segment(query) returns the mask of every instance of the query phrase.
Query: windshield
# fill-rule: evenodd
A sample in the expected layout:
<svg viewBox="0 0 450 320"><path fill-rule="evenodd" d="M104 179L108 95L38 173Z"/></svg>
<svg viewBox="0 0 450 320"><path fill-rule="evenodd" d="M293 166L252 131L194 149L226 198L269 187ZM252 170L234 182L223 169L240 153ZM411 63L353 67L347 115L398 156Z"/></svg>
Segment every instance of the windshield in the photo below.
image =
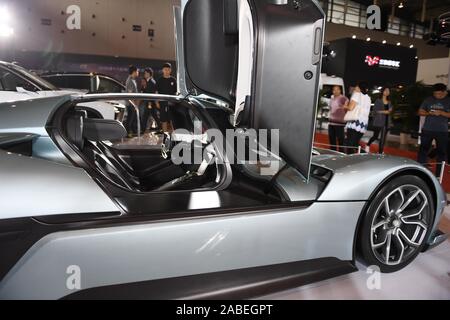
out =
<svg viewBox="0 0 450 320"><path fill-rule="evenodd" d="M22 67L15 65L10 65L9 67L15 71L17 73L31 81L34 85L38 86L41 90L46 91L54 91L59 90L56 86L38 76Z"/></svg>

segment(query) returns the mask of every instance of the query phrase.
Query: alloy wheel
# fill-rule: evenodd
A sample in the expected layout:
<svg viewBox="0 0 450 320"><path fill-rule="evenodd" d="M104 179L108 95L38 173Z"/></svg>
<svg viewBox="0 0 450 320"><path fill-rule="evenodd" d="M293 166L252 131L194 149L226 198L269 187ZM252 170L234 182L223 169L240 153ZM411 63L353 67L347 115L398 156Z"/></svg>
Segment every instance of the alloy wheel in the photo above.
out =
<svg viewBox="0 0 450 320"><path fill-rule="evenodd" d="M371 248L378 261L386 265L395 266L402 263L416 253L423 243L429 227L430 205L427 196L419 187L412 185L405 185L395 189L381 202L374 216L371 227Z"/></svg>

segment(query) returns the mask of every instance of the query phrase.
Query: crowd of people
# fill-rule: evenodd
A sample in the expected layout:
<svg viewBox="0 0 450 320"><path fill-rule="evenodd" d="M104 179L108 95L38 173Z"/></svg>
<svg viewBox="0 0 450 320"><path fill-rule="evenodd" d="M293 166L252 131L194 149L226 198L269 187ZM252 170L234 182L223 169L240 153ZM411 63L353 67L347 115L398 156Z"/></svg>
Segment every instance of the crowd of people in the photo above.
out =
<svg viewBox="0 0 450 320"><path fill-rule="evenodd" d="M338 151L349 154L357 153L362 138L368 129L371 110L372 101L369 95L369 87L365 82L361 82L353 88L350 100L342 94L342 90L340 86L333 86L333 94L330 101L329 140L332 149ZM384 88L381 92L380 97L375 101L374 116L375 120L374 125L376 128L374 135L370 140L367 149L375 140L380 140L380 149L382 153L386 137L388 124L388 116L392 110L392 106L390 102L390 88Z"/></svg>
<svg viewBox="0 0 450 320"><path fill-rule="evenodd" d="M369 126L369 120L371 113L373 120L372 125L373 135L369 140L365 148L365 152L370 152L371 145L375 142L379 141L379 153L383 153L389 128L389 121L393 108L391 101L391 89L387 87L382 88L378 97L375 101L372 108L372 100L369 94L369 85L364 82L359 82L352 90L350 99L344 96L340 86L334 86L332 90L328 131L329 135L329 142L333 150L349 154L357 153L360 148L361 140L368 130ZM420 146L418 154L418 162L423 164L427 163L429 153L434 143L436 150L437 162L446 161L449 156L449 135L450 101L446 85L441 83L433 86L433 96L426 99L420 107L419 114L422 119L421 123ZM143 135L149 127L150 119L154 120L157 131L171 132L171 104L167 101L142 101L134 100L127 103L127 116L124 124L130 137L139 133ZM139 69L135 66L130 66L126 87L127 93L140 93L170 95L177 95L177 81L172 75L172 67L170 63L165 63L162 68L162 75L158 79L154 79L154 71L150 68L145 68L143 77L139 83ZM439 165L436 171L440 172Z"/></svg>
<svg viewBox="0 0 450 320"><path fill-rule="evenodd" d="M393 108L391 101L391 91L389 87L382 88L372 110L372 101L369 95L369 89L367 83L361 82L353 89L350 99L343 96L341 86L333 86L333 95L330 102L329 133L329 142L333 150L349 154L355 154L360 147L361 140L369 128L369 120L371 113L373 117L372 127L373 135L368 142L365 151L370 153L370 147L375 141L379 141L379 153L383 153L389 128L389 121ZM420 147L417 159L419 163L426 164L434 141L436 148L437 163L445 162L449 157L449 130L450 108L450 98L445 84L440 83L433 86L433 95L423 102L419 110L419 115L422 119L420 132ZM438 164L436 173L441 172Z"/></svg>
<svg viewBox="0 0 450 320"><path fill-rule="evenodd" d="M145 133L149 126L149 121L152 117L156 125L156 130L167 132L171 130L171 104L167 101L145 101L133 100L128 102L127 107L127 116L124 125L130 137L139 133L141 134ZM150 68L145 68L143 77L139 83L140 72L136 66L130 66L128 79L125 82L127 93L139 93L169 95L176 95L177 91L177 81L172 75L172 67L170 63L165 63L162 68L162 76L157 79L154 78L154 71Z"/></svg>

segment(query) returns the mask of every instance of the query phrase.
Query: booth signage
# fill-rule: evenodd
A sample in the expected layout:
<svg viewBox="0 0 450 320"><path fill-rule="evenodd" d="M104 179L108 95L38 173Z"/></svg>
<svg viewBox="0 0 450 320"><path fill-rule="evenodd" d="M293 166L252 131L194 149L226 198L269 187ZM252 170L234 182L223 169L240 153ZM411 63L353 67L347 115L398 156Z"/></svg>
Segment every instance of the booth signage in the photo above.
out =
<svg viewBox="0 0 450 320"><path fill-rule="evenodd" d="M365 61L365 63L372 67L378 66L388 68L399 69L400 67L401 62L399 61L392 60L388 59L384 59L378 56L375 56L367 55Z"/></svg>

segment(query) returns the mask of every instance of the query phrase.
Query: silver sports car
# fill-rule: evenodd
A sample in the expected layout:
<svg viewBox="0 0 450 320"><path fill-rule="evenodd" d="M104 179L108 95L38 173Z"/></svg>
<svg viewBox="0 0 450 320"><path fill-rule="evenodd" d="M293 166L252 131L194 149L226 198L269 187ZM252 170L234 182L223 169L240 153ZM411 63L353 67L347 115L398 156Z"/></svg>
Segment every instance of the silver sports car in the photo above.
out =
<svg viewBox="0 0 450 320"><path fill-rule="evenodd" d="M419 253L439 243L444 237L436 230L447 198L436 178L424 167L410 160L378 155L345 155L312 149L324 28L324 14L315 1L267 0L188 0L175 10L177 40L179 96L126 94L71 95L0 104L0 299L94 299L239 298L252 297L356 271L356 259L370 266L378 266L382 272L394 272L410 264ZM152 132L130 140L122 123L103 117L85 105L124 99L133 105L169 108L173 130L169 133Z"/></svg>

